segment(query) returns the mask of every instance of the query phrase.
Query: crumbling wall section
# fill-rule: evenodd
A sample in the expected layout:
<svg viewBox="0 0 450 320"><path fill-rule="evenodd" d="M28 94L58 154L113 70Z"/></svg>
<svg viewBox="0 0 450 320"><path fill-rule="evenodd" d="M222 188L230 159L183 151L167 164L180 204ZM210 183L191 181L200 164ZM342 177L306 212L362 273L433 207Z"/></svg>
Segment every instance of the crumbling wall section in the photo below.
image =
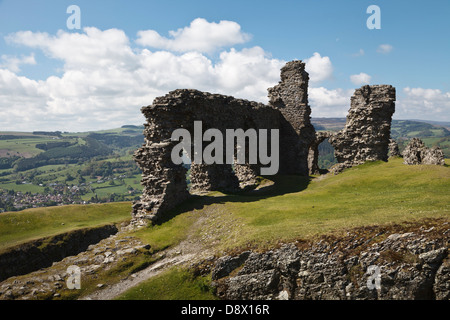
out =
<svg viewBox="0 0 450 320"><path fill-rule="evenodd" d="M401 156L399 149L399 147L397 143L394 139L390 139L389 146L389 157L396 157Z"/></svg>
<svg viewBox="0 0 450 320"><path fill-rule="evenodd" d="M197 164L193 163L190 167L190 180L191 182L190 193L200 193L214 191L234 192L238 191L240 186L238 176L234 173L231 165L211 164L212 165L204 164Z"/></svg>
<svg viewBox="0 0 450 320"><path fill-rule="evenodd" d="M396 93L395 88L389 85L367 85L355 90L354 94L351 98L351 106L348 113L345 128L329 138L329 141L335 149L335 154L338 164L332 168L334 172L339 172L346 168L361 164L367 161L373 161L380 160L387 161L389 147L392 116L395 111L395 105Z"/></svg>
<svg viewBox="0 0 450 320"><path fill-rule="evenodd" d="M309 76L305 69L305 63L299 60L295 60L287 63L281 70L281 81L275 86L268 89L269 103L272 107L280 111L283 117L281 121L280 136L283 137L280 142L280 147L284 154L280 161L283 174L297 174L308 175L310 171L308 164L308 159L309 149L316 139L315 134L315 130L310 121L311 109L308 103L308 90Z"/></svg>
<svg viewBox="0 0 450 320"><path fill-rule="evenodd" d="M194 123L200 120L202 124L202 135L208 129L212 128L220 130L225 138L227 129L241 129L245 131L249 129L279 129L281 116L279 111L263 104L223 95L206 93L190 89L180 89L171 92L164 96L155 99L152 105L142 108L142 112L148 120L144 132L146 143L135 154L135 159L142 171L143 196L133 204L133 213L136 223L146 224L149 220L155 223L160 217L161 213L170 210L191 196L187 188L186 177L187 169L181 164L174 164L171 157L172 150L179 142L170 140L174 130L181 128L188 130L194 140ZM198 192L217 190L232 190L240 185L250 185L259 173L258 170L260 166L256 164L236 164L234 172L224 160L224 164L215 164L207 165L193 162L191 174L192 190ZM194 154L193 142L189 153ZM268 134L268 144L272 145ZM209 143L205 142L203 148Z"/></svg>
<svg viewBox="0 0 450 320"><path fill-rule="evenodd" d="M186 129L195 137L194 123L198 120L202 122L201 135L209 128L217 129L226 137L226 129L256 129L279 129L279 174L297 174L306 175L319 173L318 162L318 145L327 138L335 149L335 155L339 163L335 168L335 172L371 160L388 160L391 119L395 109L395 88L387 85L364 86L356 90L351 100L351 104L345 128L336 134L325 132L316 133L311 121L311 109L308 103L308 88L309 76L302 61L295 60L287 63L281 70L281 81L275 86L268 89L269 105L234 98L230 96L206 93L190 89L178 89L154 100L153 104L141 109L147 120L144 132L146 143L135 154L135 159L143 172L142 183L144 187L143 196L133 204L133 215L139 223L158 220L161 213L171 209L188 198L190 194L187 188L186 177L187 168L180 164L174 164L171 158L172 149L180 142L171 140L172 131L181 128ZM250 164L247 154L245 163L225 164L209 164L192 162L191 171L191 192L219 191L232 191L250 187L256 184L261 163ZM268 146L272 145L268 134ZM192 147L189 154L194 154Z"/></svg>
<svg viewBox="0 0 450 320"><path fill-rule="evenodd" d="M404 150L402 154L404 160L404 164L411 165L427 164L432 165L445 165L445 160L444 155L442 151L439 147L434 147L430 148L426 147L424 143L418 138L413 138L408 145Z"/></svg>
<svg viewBox="0 0 450 320"><path fill-rule="evenodd" d="M308 157L308 160L309 174L313 174L312 175L320 173L320 169L318 164L319 152L319 145L324 141L329 138L332 134L331 132L327 131L323 131L321 132L316 132L315 139L310 145Z"/></svg>

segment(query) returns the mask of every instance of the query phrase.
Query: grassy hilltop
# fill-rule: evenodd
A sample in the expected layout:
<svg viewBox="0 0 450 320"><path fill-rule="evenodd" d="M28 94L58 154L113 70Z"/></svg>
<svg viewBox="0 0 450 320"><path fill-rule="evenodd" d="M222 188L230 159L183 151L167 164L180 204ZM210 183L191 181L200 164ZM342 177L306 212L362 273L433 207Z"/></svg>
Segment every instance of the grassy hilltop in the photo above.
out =
<svg viewBox="0 0 450 320"><path fill-rule="evenodd" d="M282 176L265 180L258 194L226 195L219 193L213 193L206 197L191 200L173 212L166 222L140 231L134 234L158 249L174 246L184 239L213 250L219 254L248 249L264 249L295 240L313 239L325 234L341 234L352 228L365 226L399 224L417 222L430 218L450 218L450 204L448 192L450 188L450 171L447 161L447 166L409 166L402 164L402 158L391 158L389 162L372 162L349 169L338 175L308 178L296 176ZM201 291L197 282L203 283L204 279L193 279L181 271L176 269L132 289L120 298L127 299L168 299L179 298L176 279L184 278L183 283L194 291L189 293L195 296ZM210 293L204 292L206 299ZM172 285L172 290L166 288Z"/></svg>
<svg viewBox="0 0 450 320"><path fill-rule="evenodd" d="M125 125L120 128L91 132L79 132L75 133L55 131L51 132L38 131L32 132L0 132L0 212L22 210L27 208L71 204L131 201L140 196L142 191L140 171L132 157L133 152L144 143L143 126ZM450 136L449 125L406 120L392 120L392 137L398 141L401 151L412 137L421 138L428 147L439 146L448 158L450 154ZM345 125L345 118L313 118L312 122L318 131L324 130L335 131L342 129ZM336 162L333 147L326 141L319 146L319 166L326 170Z"/></svg>
<svg viewBox="0 0 450 320"><path fill-rule="evenodd" d="M19 212L10 212L0 214L0 251L5 248L32 240L55 235L81 228L102 226L111 223L117 223L131 219L131 202L118 202L118 203L84 205L72 205L42 208L29 209Z"/></svg>
<svg viewBox="0 0 450 320"><path fill-rule="evenodd" d="M225 194L214 192L204 196L195 196L165 215L165 222L127 234L151 245L151 251L155 255L168 249L175 248L183 242L219 256L225 253L249 249L261 250L273 247L279 244L299 240L310 240L325 234L339 235L354 227L399 224L423 221L430 218L448 219L450 215L450 205L448 193L450 186L450 171L448 163L444 166L421 165L417 166L404 165L401 158L391 158L389 162L371 162L349 169L338 175L315 176L311 177L291 176L265 177L257 191L238 194ZM26 211L0 214L0 242L3 247L39 237L65 232L79 228L121 222L131 218L131 202L93 205L30 209ZM214 299L208 289L209 277L196 277L185 269L174 268L154 277L131 289L117 298L124 299ZM135 262L129 261L103 274L99 274L94 283L108 283L130 275L142 261L143 257L137 256ZM76 294L86 294L95 289L95 284L91 284ZM70 298L77 298L72 291Z"/></svg>
<svg viewBox="0 0 450 320"><path fill-rule="evenodd" d="M279 241L289 241L299 238L306 238L343 229L366 225L392 223L434 217L450 217L450 205L448 191L450 187L450 170L447 166L432 166L428 165L412 166L402 165L402 158L394 158L387 162L370 162L347 170L339 175L331 176L317 176L309 178L298 176L279 176L263 180L263 186L256 192L248 194L227 195L217 192L191 200L167 215L172 218L161 224L138 232L138 235L157 247L161 248L173 245L188 234L193 233L200 239L211 239L204 243L224 250L255 244L259 246L272 245ZM203 219L200 227L194 223L199 217Z"/></svg>
<svg viewBox="0 0 450 320"><path fill-rule="evenodd" d="M401 158L392 158L387 162L370 162L347 170L337 175L311 176L279 176L262 178L258 189L247 193L227 194L212 192L203 196L195 196L166 214L160 224L126 234L151 245L151 257L136 256L136 261L129 261L104 274L100 273L95 281L109 284L129 275L152 261L158 261L157 255L185 243L218 256L227 253L250 249L261 250L274 247L281 243L302 240L311 240L323 235L340 235L355 227L372 226L400 225L437 218L446 220L450 219L450 172L448 158L445 166L420 165L416 166L403 165ZM25 192L30 188L43 189L52 181L60 181L65 184L90 185L92 193L84 196L99 195L104 190L106 195L115 189L117 193L126 192L129 185L139 184L140 174L129 170L130 153L136 146L119 145L125 141L118 137L126 130L131 140L138 136L139 128L123 128L117 131L72 135L57 140L46 136L13 138L5 133L0 145L20 145L19 140L28 141L30 145L28 149L15 149L23 156L14 160L30 159L55 148L63 148L52 143L67 142L78 151L89 145L87 136L110 148L112 153L66 164L51 164L23 171L16 166L0 170L0 188L7 186L16 187ZM25 211L0 213L0 251L17 244L78 229L122 222L131 219L131 201L98 204L76 205L29 209ZM194 276L185 269L172 269L148 280L119 297L125 299L214 299L208 288L209 278ZM108 175L96 176L108 169L111 177L120 175L123 169L131 174L121 180L98 181ZM396 134L405 135L401 128L409 130L421 126L407 122L396 125ZM70 292L70 298L75 298L96 289L94 284L76 293ZM21 177L30 181L30 173L34 173L35 183L15 183L14 179ZM432 133L438 135L448 135L444 129L433 129ZM110 166L117 161L120 165ZM447 141L445 136L438 139Z"/></svg>

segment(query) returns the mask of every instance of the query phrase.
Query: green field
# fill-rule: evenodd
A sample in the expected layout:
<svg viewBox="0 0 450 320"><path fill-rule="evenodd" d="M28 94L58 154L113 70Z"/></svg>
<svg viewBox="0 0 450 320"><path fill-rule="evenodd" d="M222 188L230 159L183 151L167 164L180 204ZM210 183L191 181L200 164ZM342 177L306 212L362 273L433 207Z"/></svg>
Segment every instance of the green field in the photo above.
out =
<svg viewBox="0 0 450 320"><path fill-rule="evenodd" d="M18 156L31 157L43 152L43 150L36 148L36 144L50 142L53 140L51 139L45 139L38 137L31 137L29 138L18 139L8 140L0 140L0 156L2 157L13 156L17 155Z"/></svg>
<svg viewBox="0 0 450 320"><path fill-rule="evenodd" d="M126 202L120 203L101 204L83 205L77 205L30 209L19 212L0 213L0 250L23 242L67 232L75 229L98 226L125 221L131 219L131 203Z"/></svg>
<svg viewBox="0 0 450 320"><path fill-rule="evenodd" d="M48 132L0 132L0 212L52 205L113 202L122 201L132 201L141 194L142 187L140 183L142 173L133 159L133 153L143 142L142 126L125 125L121 128L91 132L74 133Z"/></svg>

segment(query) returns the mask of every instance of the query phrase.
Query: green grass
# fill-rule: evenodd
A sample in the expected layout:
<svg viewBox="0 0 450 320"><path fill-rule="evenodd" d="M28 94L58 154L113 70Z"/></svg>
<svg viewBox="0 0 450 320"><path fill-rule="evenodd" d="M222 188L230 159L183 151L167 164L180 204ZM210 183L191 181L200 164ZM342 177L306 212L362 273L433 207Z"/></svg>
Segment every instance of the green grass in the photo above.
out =
<svg viewBox="0 0 450 320"><path fill-rule="evenodd" d="M247 249L264 249L272 247L280 242L287 242L299 239L312 239L323 234L339 234L346 230L361 226L398 224L430 218L450 218L450 167L446 166L434 166L430 165L410 166L404 165L401 158L394 158L387 162L371 162L347 170L337 175L305 177L299 176L286 176L266 177L265 182L270 182L259 190L247 193L227 194L213 192L205 196L195 196L164 215L162 223L130 233L151 245L153 253L175 246L187 238L195 245L211 249L218 255L228 251ZM98 225L130 219L131 203L110 203L101 205L71 206L33 209L21 212L0 214L0 248L14 244L79 228ZM194 276L185 269L173 268L145 282L120 296L119 299L129 300L144 299L166 300L189 299L214 299L209 286L210 277ZM121 275L147 266L151 261L151 255L140 261L128 262L116 271ZM111 279L119 277L115 274L110 274Z"/></svg>
<svg viewBox="0 0 450 320"><path fill-rule="evenodd" d="M203 199L192 199L188 200L177 208L167 213L165 223L149 226L148 228L137 231L133 235L141 239L146 243L150 243L153 251L159 251L175 245L186 238L190 230L190 228L195 222L198 219L199 211L191 209L192 205L195 205Z"/></svg>
<svg viewBox="0 0 450 320"><path fill-rule="evenodd" d="M392 158L388 163L380 162L372 162L347 170L337 176L314 177L310 179L298 176L282 176L266 178L273 181L274 185L261 190L260 193L227 195L215 192L203 197L194 197L168 213L162 223L133 233L138 237L151 244L153 249L157 251L177 244L189 236L191 241L200 241L205 247L214 248L219 256L225 252L249 248L258 249L267 249L281 242L286 242L298 239L313 239L317 236L333 233L338 234L348 229L361 226L398 224L430 218L450 218L450 204L448 190L450 190L450 169L446 166L404 166L401 158ZM210 279L205 277L195 277L186 270L176 268L163 273L122 294L118 299L123 300L141 300L214 299L209 289Z"/></svg>
<svg viewBox="0 0 450 320"><path fill-rule="evenodd" d="M247 227L245 233L251 235L252 240L285 239L300 237L307 237L343 228L349 228L369 224L381 224L428 217L449 217L450 205L448 194L450 187L450 172L448 168L432 166L419 166L411 167L401 164L400 158L388 163L370 163L347 171L340 175L327 178L321 181L312 181L305 191L298 193L291 193L280 196L242 204L233 203L230 209L237 215L244 220Z"/></svg>
<svg viewBox="0 0 450 320"><path fill-rule="evenodd" d="M24 193L28 192L35 193L43 193L45 188L37 185L29 184L25 184L7 183L3 183L2 185L1 183L1 188L7 190L13 190L16 192L20 192Z"/></svg>
<svg viewBox="0 0 450 320"><path fill-rule="evenodd" d="M201 276L196 277L186 270L174 267L129 290L120 296L117 300L213 300L217 299L213 294L210 285L210 278Z"/></svg>
<svg viewBox="0 0 450 320"><path fill-rule="evenodd" d="M30 137L30 138L6 140L0 140L0 150L2 149L6 150L11 156L18 155L24 155L30 157L38 154L44 152L34 146L39 143L45 143L53 140L38 138L34 138Z"/></svg>
<svg viewBox="0 0 450 320"><path fill-rule="evenodd" d="M166 221L136 234L157 247L171 246L186 238L188 234L194 234L199 238L204 239L206 234L214 234L214 248L226 250L239 246L255 245L260 246L271 245L279 241L289 241L300 238L309 238L323 234L359 226L398 223L432 217L450 217L450 203L449 199L450 181L450 169L446 166L409 166L401 164L403 159L397 158L387 162L374 162L355 167L335 176L317 177L309 181L305 177L295 176L280 176L271 178L276 184L265 194L218 195L194 199L168 214ZM201 218L205 219L202 224L194 223Z"/></svg>
<svg viewBox="0 0 450 320"><path fill-rule="evenodd" d="M54 207L29 209L19 212L9 212L0 214L0 250L13 245L36 239L54 235L80 228L99 226L114 223L122 222L131 218L131 203L127 202L89 205L73 205Z"/></svg>

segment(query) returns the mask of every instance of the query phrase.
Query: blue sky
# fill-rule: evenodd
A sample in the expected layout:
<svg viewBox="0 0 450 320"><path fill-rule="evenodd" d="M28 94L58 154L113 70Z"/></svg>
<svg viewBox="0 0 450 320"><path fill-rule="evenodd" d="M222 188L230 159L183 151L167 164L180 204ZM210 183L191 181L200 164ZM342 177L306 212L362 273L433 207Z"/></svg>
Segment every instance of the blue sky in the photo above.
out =
<svg viewBox="0 0 450 320"><path fill-rule="evenodd" d="M3 0L0 4L0 129L5 130L85 130L104 129L124 124L142 124L140 106L150 104L154 98L176 88L189 87L265 102L267 88L279 82L279 69L285 62L296 59L305 60L311 78L309 94L313 117L345 117L353 90L365 84L391 84L397 88L397 106L394 118L450 121L450 1L441 0L415 1L346 0L298 1L88 1L37 1ZM74 4L81 9L81 30L67 29L67 6ZM381 13L381 29L369 30L365 24L371 14L365 12L370 5L378 5Z"/></svg>

